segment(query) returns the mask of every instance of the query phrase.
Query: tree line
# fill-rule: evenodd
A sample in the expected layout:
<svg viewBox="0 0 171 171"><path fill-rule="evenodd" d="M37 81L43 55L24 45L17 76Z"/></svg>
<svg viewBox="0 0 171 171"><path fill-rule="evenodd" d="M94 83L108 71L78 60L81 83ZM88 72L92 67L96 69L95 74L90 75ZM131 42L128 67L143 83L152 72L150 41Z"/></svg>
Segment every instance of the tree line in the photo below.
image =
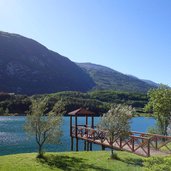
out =
<svg viewBox="0 0 171 171"><path fill-rule="evenodd" d="M137 111L145 106L148 102L148 98L146 94L135 93L121 92L114 91L110 90L106 91L94 91L86 93L83 93L75 91L67 91L50 94L40 95L29 96L23 95L15 95L13 94L11 95L7 93L0 93L0 115L17 114L27 114L29 111L31 107L32 103L32 101L36 99L40 99L40 101L46 97L48 98L47 103L46 110L50 111L58 100L60 100L63 102L66 113L66 114L71 111L81 107L83 107L93 111L98 115L100 115L105 112L109 110L111 104L124 104L129 105L137 109Z"/></svg>

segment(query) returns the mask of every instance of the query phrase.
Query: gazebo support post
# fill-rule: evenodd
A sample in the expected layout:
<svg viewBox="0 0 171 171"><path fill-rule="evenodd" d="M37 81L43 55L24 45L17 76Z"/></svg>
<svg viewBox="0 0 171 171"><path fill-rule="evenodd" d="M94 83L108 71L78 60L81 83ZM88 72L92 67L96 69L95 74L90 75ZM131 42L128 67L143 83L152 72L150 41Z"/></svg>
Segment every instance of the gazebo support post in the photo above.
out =
<svg viewBox="0 0 171 171"><path fill-rule="evenodd" d="M89 151L89 142L87 140L87 151Z"/></svg>
<svg viewBox="0 0 171 171"><path fill-rule="evenodd" d="M72 116L70 116L70 138L71 136L70 143L70 150L73 151L73 141L72 128Z"/></svg>
<svg viewBox="0 0 171 171"><path fill-rule="evenodd" d="M87 143L85 139L84 141L84 151L86 151L86 148L87 144L85 143Z"/></svg>
<svg viewBox="0 0 171 171"><path fill-rule="evenodd" d="M88 116L86 114L86 127L87 129L88 127ZM86 135L87 133L88 134L88 130L86 129ZM87 135L87 136L88 136L88 135Z"/></svg>
<svg viewBox="0 0 171 171"><path fill-rule="evenodd" d="M90 142L90 151L92 151L92 142Z"/></svg>
<svg viewBox="0 0 171 171"><path fill-rule="evenodd" d="M73 137L71 137L70 148L71 151L73 151Z"/></svg>
<svg viewBox="0 0 171 171"><path fill-rule="evenodd" d="M77 126L78 128L77 123L77 116L75 116L75 132L76 144L76 151L78 151L78 143L77 130Z"/></svg>
<svg viewBox="0 0 171 171"><path fill-rule="evenodd" d="M86 127L88 127L88 116L86 114Z"/></svg>
<svg viewBox="0 0 171 171"><path fill-rule="evenodd" d="M91 122L92 120L91 124L91 128L94 128L94 116L92 116L92 118Z"/></svg>
<svg viewBox="0 0 171 171"><path fill-rule="evenodd" d="M72 116L70 116L70 135L72 138Z"/></svg>
<svg viewBox="0 0 171 171"><path fill-rule="evenodd" d="M105 150L105 146L103 144L102 146L102 150Z"/></svg>
<svg viewBox="0 0 171 171"><path fill-rule="evenodd" d="M76 151L78 151L78 138L76 138Z"/></svg>

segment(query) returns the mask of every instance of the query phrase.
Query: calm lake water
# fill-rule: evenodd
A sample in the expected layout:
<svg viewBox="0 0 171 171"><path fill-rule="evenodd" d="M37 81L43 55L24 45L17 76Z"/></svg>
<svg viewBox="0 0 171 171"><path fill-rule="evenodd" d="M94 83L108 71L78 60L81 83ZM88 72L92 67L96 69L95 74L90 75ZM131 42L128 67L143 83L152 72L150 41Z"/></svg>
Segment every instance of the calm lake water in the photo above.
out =
<svg viewBox="0 0 171 171"><path fill-rule="evenodd" d="M13 154L17 153L21 153L36 152L37 148L36 147L35 139L33 138L28 137L26 133L24 132L23 127L26 118L23 116L1 116L0 119L0 155ZM61 139L62 144L56 145L46 145L45 150L48 151L69 151L70 149L70 145L69 126L70 122L69 121L69 117L64 117L64 123L62 127L63 133L63 135ZM140 117L136 117L132 119L131 123L131 127L132 131L146 132L148 128L154 125L156 121L152 118ZM82 117L78 119L78 123L81 124L85 124L85 118ZM83 150L83 141L79 140L79 150ZM93 150L99 150L102 148L101 147L97 145L93 145ZM98 123L99 119L99 117L95 117L95 123Z"/></svg>

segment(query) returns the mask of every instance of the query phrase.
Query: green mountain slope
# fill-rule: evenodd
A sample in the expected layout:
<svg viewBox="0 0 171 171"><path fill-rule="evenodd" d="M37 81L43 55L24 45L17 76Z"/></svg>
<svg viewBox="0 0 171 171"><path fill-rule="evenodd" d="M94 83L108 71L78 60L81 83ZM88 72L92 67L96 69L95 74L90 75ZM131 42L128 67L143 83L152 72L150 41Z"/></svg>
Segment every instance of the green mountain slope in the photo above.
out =
<svg viewBox="0 0 171 171"><path fill-rule="evenodd" d="M141 80L153 86L158 87L160 84L154 82L150 80L143 79Z"/></svg>
<svg viewBox="0 0 171 171"><path fill-rule="evenodd" d="M92 89L105 90L115 90L119 91L138 92L146 92L151 88L155 88L156 86L149 84L139 79L138 78L123 74L119 72L104 66L94 64L90 63L77 63L78 67L79 66L88 73L96 84L96 86Z"/></svg>
<svg viewBox="0 0 171 171"><path fill-rule="evenodd" d="M91 89L95 85L93 81L88 74L81 69L74 63L67 58L62 56L59 54L49 50L44 46L37 42L33 40L16 34L12 34L4 32L0 32L0 91L7 92L12 92L29 95L34 94L51 93L64 90L68 90L87 91Z"/></svg>
<svg viewBox="0 0 171 171"><path fill-rule="evenodd" d="M13 34L5 32L0 32L0 92L11 92L30 95L35 94L44 94L57 92L62 91L80 91L85 92L91 90L114 90L118 91L139 92L147 92L151 88L156 86L149 83L132 76L126 75L111 69L104 66L88 63L80 63L76 64L65 57L61 55L46 48L46 47L35 41L17 34Z"/></svg>

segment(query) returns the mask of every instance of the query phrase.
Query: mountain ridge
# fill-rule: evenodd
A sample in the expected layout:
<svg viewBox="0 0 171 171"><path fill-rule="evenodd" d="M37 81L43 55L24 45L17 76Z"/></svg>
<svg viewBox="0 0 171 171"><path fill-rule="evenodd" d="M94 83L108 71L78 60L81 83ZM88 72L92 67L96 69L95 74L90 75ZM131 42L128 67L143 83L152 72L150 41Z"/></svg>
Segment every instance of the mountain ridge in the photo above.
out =
<svg viewBox="0 0 171 171"><path fill-rule="evenodd" d="M134 92L147 92L151 88L155 87L137 79L136 80L126 75L107 67L101 65L89 63L79 64L80 63L75 63L66 57L59 54L49 49L35 40L14 33L0 32L0 82L4 84L0 84L0 91L31 95L36 94L42 94L53 93L61 91L80 91L84 92L94 90L102 90L107 89L127 91Z"/></svg>
<svg viewBox="0 0 171 171"><path fill-rule="evenodd" d="M156 88L157 86L152 85L136 77L127 75L113 69L101 65L90 63L77 63L77 65L81 67L83 69L89 74L96 84L96 88L95 86L94 89L99 89L103 90L107 89L123 91L136 92L146 92L151 88Z"/></svg>
<svg viewBox="0 0 171 171"><path fill-rule="evenodd" d="M4 32L0 32L0 80L3 84L0 85L0 91L12 92L31 95L34 94L53 93L59 91L69 90L76 91L87 91L93 87L94 83L87 73L86 73L81 69L73 62L67 58L59 54L48 49L36 41L17 34L12 34Z"/></svg>

